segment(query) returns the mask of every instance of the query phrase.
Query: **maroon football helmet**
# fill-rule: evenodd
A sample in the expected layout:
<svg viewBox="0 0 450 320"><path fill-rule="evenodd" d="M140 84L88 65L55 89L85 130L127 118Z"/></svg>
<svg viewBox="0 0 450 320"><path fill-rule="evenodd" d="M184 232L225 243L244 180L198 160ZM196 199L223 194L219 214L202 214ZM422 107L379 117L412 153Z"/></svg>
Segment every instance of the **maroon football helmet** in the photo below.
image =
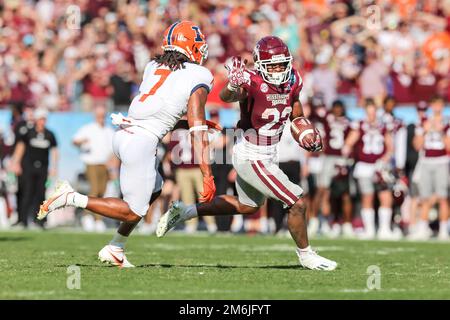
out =
<svg viewBox="0 0 450 320"><path fill-rule="evenodd" d="M260 72L264 80L270 84L279 85L287 82L290 78L292 67L292 57L287 46L280 38L273 36L266 36L258 41L253 51L253 57L255 65L255 69ZM267 66L273 64L281 64L279 63L285 64L286 68L283 72L267 72Z"/></svg>

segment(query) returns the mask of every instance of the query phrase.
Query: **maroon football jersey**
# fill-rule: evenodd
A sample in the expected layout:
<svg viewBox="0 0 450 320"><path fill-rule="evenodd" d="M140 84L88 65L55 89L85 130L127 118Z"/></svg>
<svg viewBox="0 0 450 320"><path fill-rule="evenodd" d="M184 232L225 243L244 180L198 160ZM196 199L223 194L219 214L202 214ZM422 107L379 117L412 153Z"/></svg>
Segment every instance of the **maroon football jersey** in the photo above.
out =
<svg viewBox="0 0 450 320"><path fill-rule="evenodd" d="M355 153L356 160L359 161L369 163L374 163L378 160L385 154L386 150L385 139L385 135L388 131L388 130L385 124L379 121L371 124L364 120L357 122L352 124L352 129L359 130L360 135L358 143L356 144Z"/></svg>
<svg viewBox="0 0 450 320"><path fill-rule="evenodd" d="M447 122L443 124L441 130L430 130L425 133L423 127L427 120L428 119L424 119L420 126L416 127L416 134L424 134L424 146L423 144L424 156L427 158L432 158L446 156L447 152L446 151L445 142L444 140L446 135L450 137L450 124Z"/></svg>
<svg viewBox="0 0 450 320"><path fill-rule="evenodd" d="M393 114L385 112L382 116L381 118L382 122L386 125L386 127L389 131L395 134L396 133L403 127L404 127L403 123L400 119L396 118Z"/></svg>
<svg viewBox="0 0 450 320"><path fill-rule="evenodd" d="M243 86L247 91L248 95L246 99L240 102L240 119L238 127L244 130L254 129L256 137L252 134L246 135L246 139L260 145L271 145L279 142L284 128L285 123L290 116L292 111L292 103L297 99L302 87L302 80L299 74L296 70L292 69L290 80L286 83L279 86L272 85L264 81L261 75L251 69L246 71L247 82Z"/></svg>
<svg viewBox="0 0 450 320"><path fill-rule="evenodd" d="M320 118L323 130L323 145L324 149L323 150L324 154L329 155L341 156L344 143L350 131L350 121L346 116L337 117L331 113L326 113L324 117Z"/></svg>

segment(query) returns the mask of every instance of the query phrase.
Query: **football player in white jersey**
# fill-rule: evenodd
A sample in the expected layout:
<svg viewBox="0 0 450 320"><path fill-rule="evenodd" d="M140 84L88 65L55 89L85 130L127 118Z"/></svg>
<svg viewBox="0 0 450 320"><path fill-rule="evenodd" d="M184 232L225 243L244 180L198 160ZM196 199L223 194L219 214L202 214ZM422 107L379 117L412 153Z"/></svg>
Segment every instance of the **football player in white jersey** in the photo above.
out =
<svg viewBox="0 0 450 320"><path fill-rule="evenodd" d="M99 260L122 267L134 267L126 258L124 248L128 236L147 211L150 204L161 194L162 180L156 169L156 153L158 142L172 129L182 116L186 114L193 142L194 150L203 175L203 190L200 201L209 203L215 194L215 183L208 160L209 149L207 128L215 125L205 119L205 105L207 96L213 85L213 77L209 70L202 66L207 57L208 50L205 38L198 26L189 21L180 21L171 25L165 32L162 49L164 53L157 56L146 66L138 94L131 103L127 118L120 114L113 115L113 124L119 125L119 129L114 133L113 150L121 161L120 184L123 200L118 198L94 198L76 192L67 182L63 182L43 204L40 209L37 219L44 219L49 213L66 206L85 208L100 215L123 221L110 243L99 252Z"/></svg>

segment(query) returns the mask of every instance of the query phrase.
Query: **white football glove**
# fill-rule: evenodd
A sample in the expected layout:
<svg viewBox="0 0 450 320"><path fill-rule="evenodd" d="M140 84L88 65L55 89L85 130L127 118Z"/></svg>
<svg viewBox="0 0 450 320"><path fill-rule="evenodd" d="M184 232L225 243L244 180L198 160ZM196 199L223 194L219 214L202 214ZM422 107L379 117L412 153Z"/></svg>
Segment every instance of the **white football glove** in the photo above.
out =
<svg viewBox="0 0 450 320"><path fill-rule="evenodd" d="M245 65L247 62L246 58L244 60L239 56L234 56L229 58L225 64L225 68L227 69L228 73L228 80L229 82L227 87L231 91L237 91L240 86L246 82L245 75L244 76L245 69Z"/></svg>

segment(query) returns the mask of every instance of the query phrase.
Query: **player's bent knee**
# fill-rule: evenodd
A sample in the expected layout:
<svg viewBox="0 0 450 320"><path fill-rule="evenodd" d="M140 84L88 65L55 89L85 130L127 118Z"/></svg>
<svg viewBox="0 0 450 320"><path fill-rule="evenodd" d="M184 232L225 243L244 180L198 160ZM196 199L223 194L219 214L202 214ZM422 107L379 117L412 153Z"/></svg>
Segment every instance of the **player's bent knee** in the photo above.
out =
<svg viewBox="0 0 450 320"><path fill-rule="evenodd" d="M139 215L130 210L128 211L125 217L125 221L124 222L132 223L136 223L140 221L142 217Z"/></svg>
<svg viewBox="0 0 450 320"><path fill-rule="evenodd" d="M299 198L295 204L290 208L289 213L295 215L302 214L302 215L306 213L306 204L303 198Z"/></svg>
<svg viewBox="0 0 450 320"><path fill-rule="evenodd" d="M259 210L259 207L254 207L242 204L240 204L239 207L239 213L242 214L247 215L251 215L255 213Z"/></svg>

